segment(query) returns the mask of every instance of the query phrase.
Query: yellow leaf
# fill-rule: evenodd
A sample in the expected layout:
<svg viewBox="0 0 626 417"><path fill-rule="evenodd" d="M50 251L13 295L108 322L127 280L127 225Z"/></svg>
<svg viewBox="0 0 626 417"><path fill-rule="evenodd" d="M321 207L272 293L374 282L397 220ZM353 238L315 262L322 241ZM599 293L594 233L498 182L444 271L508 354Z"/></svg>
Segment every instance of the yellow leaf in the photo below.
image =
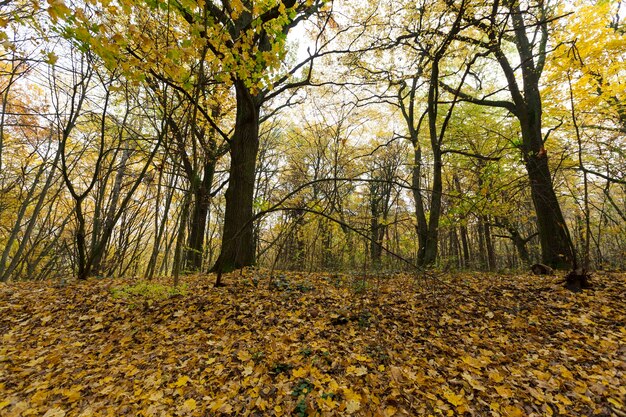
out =
<svg viewBox="0 0 626 417"><path fill-rule="evenodd" d="M460 406L461 405L465 402L465 399L462 390L460 394L455 394L455 393L451 391L446 389L443 395L446 400L450 403L456 407Z"/></svg>
<svg viewBox="0 0 626 417"><path fill-rule="evenodd" d="M619 401L613 398L609 398L608 401L609 402L616 407L616 408L621 410L623 408L623 404Z"/></svg>
<svg viewBox="0 0 626 417"><path fill-rule="evenodd" d="M352 365L349 365L346 370L346 374L350 375L361 376L367 374L367 368L363 366L359 367L356 367Z"/></svg>
<svg viewBox="0 0 626 417"><path fill-rule="evenodd" d="M11 403L9 400L5 400L0 402L0 410L1 410Z"/></svg>
<svg viewBox="0 0 626 417"><path fill-rule="evenodd" d="M249 365L245 367L242 373L243 376L248 376L252 374L254 370L254 367L250 365Z"/></svg>
<svg viewBox="0 0 626 417"><path fill-rule="evenodd" d="M503 413L505 417L523 417L527 414L524 411L517 407L512 405L504 406Z"/></svg>
<svg viewBox="0 0 626 417"><path fill-rule="evenodd" d="M361 396L350 389L346 387L347 388L343 388L343 392L344 396L348 401L353 400L357 402L360 402L361 398Z"/></svg>
<svg viewBox="0 0 626 417"><path fill-rule="evenodd" d="M495 382L498 383L502 382L504 379L505 378L501 375L499 373L497 370L492 370L488 372L488 374L489 378Z"/></svg>
<svg viewBox="0 0 626 417"><path fill-rule="evenodd" d="M351 414L359 410L361 406L360 402L354 399L352 399L346 402L346 409L345 411L349 414Z"/></svg>
<svg viewBox="0 0 626 417"><path fill-rule="evenodd" d="M308 372L306 368L301 367L292 371L294 372L292 373L295 378L302 378L308 375Z"/></svg>
<svg viewBox="0 0 626 417"><path fill-rule="evenodd" d="M555 397L558 401L566 405L571 405L572 403L569 399L561 394L557 394Z"/></svg>
<svg viewBox="0 0 626 417"><path fill-rule="evenodd" d="M184 402L184 407L191 411L195 410L196 406L196 402L195 399L191 398Z"/></svg>
<svg viewBox="0 0 626 417"><path fill-rule="evenodd" d="M66 413L64 410L55 407L48 410L43 416L44 417L63 417L67 414Z"/></svg>
<svg viewBox="0 0 626 417"><path fill-rule="evenodd" d="M485 391L486 389L481 383L472 377L472 375L466 372L465 371L462 375L463 378L470 384L473 389L481 391Z"/></svg>
<svg viewBox="0 0 626 417"><path fill-rule="evenodd" d="M149 400L152 401L158 401L162 399L164 395L163 396L163 392L159 390L154 392L149 396Z"/></svg>
<svg viewBox="0 0 626 417"><path fill-rule="evenodd" d="M561 374L565 379L569 380L573 380L574 378L573 374L565 367L561 365L561 367L560 365Z"/></svg>
<svg viewBox="0 0 626 417"><path fill-rule="evenodd" d="M181 387L187 385L190 380L191 379L187 376L182 376L176 381L175 386L177 387Z"/></svg>
<svg viewBox="0 0 626 417"><path fill-rule="evenodd" d="M353 357L358 361L365 361L365 362L369 361L369 358L363 355L358 354Z"/></svg>
<svg viewBox="0 0 626 417"><path fill-rule="evenodd" d="M252 359L252 355L246 350L241 350L243 351L239 351L237 355L238 359L243 362L246 362Z"/></svg>
<svg viewBox="0 0 626 417"><path fill-rule="evenodd" d="M491 361L487 358L475 358L469 355L462 357L462 361L468 365L475 368L479 369L491 363Z"/></svg>
<svg viewBox="0 0 626 417"><path fill-rule="evenodd" d="M392 406L387 406L384 411L384 413L385 417L390 417L395 416L397 412L397 408L396 408Z"/></svg>
<svg viewBox="0 0 626 417"><path fill-rule="evenodd" d="M358 376L362 376L367 374L367 368L363 366L356 368L355 375Z"/></svg>
<svg viewBox="0 0 626 417"><path fill-rule="evenodd" d="M544 404L543 409L544 412L546 416L550 417L554 415L554 413L552 409L552 407L547 404Z"/></svg>
<svg viewBox="0 0 626 417"><path fill-rule="evenodd" d="M507 387L503 385L499 385L501 386L496 386L495 388L497 392L501 397L508 398L512 397L513 394L511 390Z"/></svg>
<svg viewBox="0 0 626 417"><path fill-rule="evenodd" d="M58 61L58 57L52 52L48 52L46 61L51 65L53 65Z"/></svg>
<svg viewBox="0 0 626 417"><path fill-rule="evenodd" d="M31 398L31 402L35 404L42 404L46 401L48 396L48 392L46 391L37 391Z"/></svg>
<svg viewBox="0 0 626 417"><path fill-rule="evenodd" d="M74 388L76 387L72 387L72 389L68 389L63 391L63 395L65 395L70 403L76 402L82 398L80 391L80 387Z"/></svg>
<svg viewBox="0 0 626 417"><path fill-rule="evenodd" d="M548 381L551 377L551 375L549 373L540 371L538 370L533 370L532 372L534 373L536 377L542 381Z"/></svg>

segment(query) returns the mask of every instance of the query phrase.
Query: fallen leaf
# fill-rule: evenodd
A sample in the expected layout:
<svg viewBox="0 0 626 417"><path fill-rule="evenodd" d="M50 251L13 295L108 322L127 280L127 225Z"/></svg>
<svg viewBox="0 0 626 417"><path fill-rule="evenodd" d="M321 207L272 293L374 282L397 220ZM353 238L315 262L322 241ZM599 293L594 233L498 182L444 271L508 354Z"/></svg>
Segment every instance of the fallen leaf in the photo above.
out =
<svg viewBox="0 0 626 417"><path fill-rule="evenodd" d="M43 417L63 417L66 415L66 411L62 410L64 409L56 408L56 407L47 410Z"/></svg>
<svg viewBox="0 0 626 417"><path fill-rule="evenodd" d="M509 398L513 396L513 394L511 390L507 387L503 385L500 385L495 387L496 392L502 397L505 398Z"/></svg>
<svg viewBox="0 0 626 417"><path fill-rule="evenodd" d="M176 387L182 387L186 385L190 382L190 378L187 376L182 376L180 377L179 377L175 384Z"/></svg>

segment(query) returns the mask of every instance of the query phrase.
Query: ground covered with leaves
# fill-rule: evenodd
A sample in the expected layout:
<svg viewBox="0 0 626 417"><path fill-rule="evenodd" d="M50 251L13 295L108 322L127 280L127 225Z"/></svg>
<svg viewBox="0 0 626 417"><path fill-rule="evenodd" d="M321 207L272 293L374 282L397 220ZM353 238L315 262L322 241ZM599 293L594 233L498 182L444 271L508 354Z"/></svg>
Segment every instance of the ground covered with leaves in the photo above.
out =
<svg viewBox="0 0 626 417"><path fill-rule="evenodd" d="M432 277L405 275L391 277L321 274L276 273L271 286L267 271L248 271L225 276L228 287L212 288L213 276L188 277L178 289L166 286L164 281L149 283L127 280L96 280L59 286L54 283L19 283L0 286L0 416L180 416L243 415L248 416L297 415L414 416L423 415L526 416L571 415L626 416L626 276L622 274L595 274L594 288L577 294L564 290L556 277L538 277L527 275L461 274Z"/></svg>

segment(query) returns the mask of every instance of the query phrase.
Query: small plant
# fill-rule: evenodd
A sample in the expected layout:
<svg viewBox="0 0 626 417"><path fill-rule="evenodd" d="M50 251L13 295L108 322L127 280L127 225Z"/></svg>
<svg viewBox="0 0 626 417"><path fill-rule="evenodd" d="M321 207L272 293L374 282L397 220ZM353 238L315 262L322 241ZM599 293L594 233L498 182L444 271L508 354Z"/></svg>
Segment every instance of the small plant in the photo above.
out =
<svg viewBox="0 0 626 417"><path fill-rule="evenodd" d="M325 280L331 284L336 288L340 288L342 284L342 277L337 274L333 274L332 276L323 278Z"/></svg>
<svg viewBox="0 0 626 417"><path fill-rule="evenodd" d="M329 393L323 393L321 396L322 399L326 399L337 400L338 398L337 394L331 392Z"/></svg>
<svg viewBox="0 0 626 417"><path fill-rule="evenodd" d="M291 289L291 287L290 283L284 274L281 274L275 277L273 275L271 278L271 287L278 290L287 290Z"/></svg>
<svg viewBox="0 0 626 417"><path fill-rule="evenodd" d="M311 348L307 346L307 347L304 348L300 350L300 354L305 357L307 357L311 356L312 352Z"/></svg>
<svg viewBox="0 0 626 417"><path fill-rule="evenodd" d="M154 300L160 300L180 295L185 295L187 291L186 286L172 286L149 282L141 281L135 284L111 289L112 296L115 298L131 299L140 298L144 298Z"/></svg>
<svg viewBox="0 0 626 417"><path fill-rule="evenodd" d="M262 351L257 351L252 354L252 359L255 363L259 363L265 356L265 353Z"/></svg>
<svg viewBox="0 0 626 417"><path fill-rule="evenodd" d="M299 400L294 409L293 415L300 417L306 417L307 415L307 406L305 398L303 398Z"/></svg>
<svg viewBox="0 0 626 417"><path fill-rule="evenodd" d="M358 318L358 323L359 327L364 328L369 326L372 315L368 310L364 310L359 313Z"/></svg>
<svg viewBox="0 0 626 417"><path fill-rule="evenodd" d="M370 287L370 284L364 279L359 279L361 280L354 281L352 285L352 288L355 294L362 294L366 292Z"/></svg>
<svg viewBox="0 0 626 417"><path fill-rule="evenodd" d="M307 395L311 392L314 387L314 385L307 379L300 379L295 386L291 394L294 397L299 397L302 395L306 396Z"/></svg>
<svg viewBox="0 0 626 417"><path fill-rule="evenodd" d="M369 355L379 363L384 364L389 363L390 358L385 349L381 345L375 344L367 346L366 350Z"/></svg>
<svg viewBox="0 0 626 417"><path fill-rule="evenodd" d="M270 370L269 374L276 375L280 374L288 371L293 367L289 364L285 363L279 363L281 362L274 364Z"/></svg>
<svg viewBox="0 0 626 417"><path fill-rule="evenodd" d="M314 287L306 284L300 283L296 285L295 289L303 293L308 292L314 290Z"/></svg>

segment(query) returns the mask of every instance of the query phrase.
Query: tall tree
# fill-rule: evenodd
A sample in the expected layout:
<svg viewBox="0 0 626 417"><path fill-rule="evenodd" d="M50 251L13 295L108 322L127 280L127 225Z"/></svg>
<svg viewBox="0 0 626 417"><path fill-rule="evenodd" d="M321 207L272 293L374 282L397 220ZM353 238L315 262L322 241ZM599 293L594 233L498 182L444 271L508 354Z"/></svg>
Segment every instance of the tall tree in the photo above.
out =
<svg viewBox="0 0 626 417"><path fill-rule="evenodd" d="M545 144L549 135L542 132L542 99L540 89L540 81L546 60L549 32L549 24L555 17L551 15L547 4L543 0L533 1L496 0L464 17L469 29L455 37L483 50L479 54L495 58L503 74L511 100L500 100L489 98L493 93L478 98L478 92L470 93L466 90L457 94L463 99L479 105L501 107L506 109L518 119L522 139L520 147L529 179L532 199L535 209L543 263L560 268L567 268L577 265L571 237L555 192ZM510 56L510 45L514 48L517 56ZM449 86L441 84L447 91L455 91Z"/></svg>
<svg viewBox="0 0 626 417"><path fill-rule="evenodd" d="M284 57L286 34L300 21L307 18L321 8L323 1L270 0L259 3L245 0L236 2L224 1L221 8L217 2L207 1L205 5L206 17L211 19L227 36L224 45L230 52L230 57L234 62L224 62L225 69L229 69L229 76L235 91L236 103L236 113L234 131L229 140L231 165L228 187L226 191L226 203L221 251L213 269L220 272L254 264L256 247L254 238L253 205L257 156L259 148L259 126L261 118L261 108L265 102L288 88L289 84L274 88L289 79L285 77L268 82L273 68L277 68ZM200 23L181 6L179 10L190 25ZM216 56L227 57L219 49L215 49Z"/></svg>

